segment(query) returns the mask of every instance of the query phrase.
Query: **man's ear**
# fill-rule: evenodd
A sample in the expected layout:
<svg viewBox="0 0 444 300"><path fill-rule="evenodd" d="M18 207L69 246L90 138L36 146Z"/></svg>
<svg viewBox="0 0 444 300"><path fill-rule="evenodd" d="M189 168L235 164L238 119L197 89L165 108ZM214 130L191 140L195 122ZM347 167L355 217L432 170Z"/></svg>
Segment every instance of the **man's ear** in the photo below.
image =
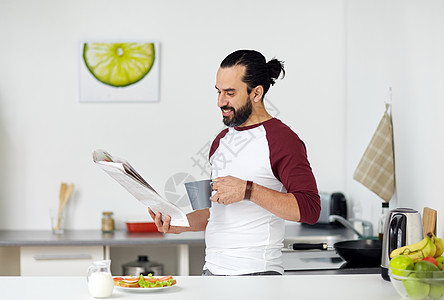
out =
<svg viewBox="0 0 444 300"><path fill-rule="evenodd" d="M253 94L253 100L254 102L258 102L262 101L264 91L263 86L259 85L260 86L255 87L252 92Z"/></svg>

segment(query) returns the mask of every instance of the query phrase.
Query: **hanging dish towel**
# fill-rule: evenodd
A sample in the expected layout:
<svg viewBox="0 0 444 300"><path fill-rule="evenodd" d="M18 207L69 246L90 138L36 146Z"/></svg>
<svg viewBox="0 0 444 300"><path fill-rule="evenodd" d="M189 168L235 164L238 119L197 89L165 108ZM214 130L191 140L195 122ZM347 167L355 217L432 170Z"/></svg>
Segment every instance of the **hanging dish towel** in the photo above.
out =
<svg viewBox="0 0 444 300"><path fill-rule="evenodd" d="M365 186L387 202L391 199L394 192L395 184L393 141L393 133L391 119L388 113L389 104L386 104L386 109L382 118L369 144L354 173L353 178Z"/></svg>

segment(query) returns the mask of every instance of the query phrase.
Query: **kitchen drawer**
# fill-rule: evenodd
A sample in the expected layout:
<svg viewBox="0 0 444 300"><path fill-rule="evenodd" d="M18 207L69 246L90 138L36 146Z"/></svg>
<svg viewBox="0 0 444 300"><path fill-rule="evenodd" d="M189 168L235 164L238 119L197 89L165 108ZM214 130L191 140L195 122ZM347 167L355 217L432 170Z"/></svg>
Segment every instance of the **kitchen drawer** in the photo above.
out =
<svg viewBox="0 0 444 300"><path fill-rule="evenodd" d="M20 252L20 275L25 276L86 276L87 272L87 269L93 261L102 260L104 259L104 246L66 246L36 247L32 246L30 247L21 247Z"/></svg>

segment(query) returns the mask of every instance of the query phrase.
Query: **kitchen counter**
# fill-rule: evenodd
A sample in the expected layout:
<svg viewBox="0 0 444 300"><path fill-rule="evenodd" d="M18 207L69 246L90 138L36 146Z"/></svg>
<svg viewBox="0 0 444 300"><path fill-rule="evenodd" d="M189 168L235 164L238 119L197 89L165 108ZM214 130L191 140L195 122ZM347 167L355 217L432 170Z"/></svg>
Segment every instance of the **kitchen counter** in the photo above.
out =
<svg viewBox="0 0 444 300"><path fill-rule="evenodd" d="M28 251L33 258L36 254L41 256L42 253L36 253L35 247L51 247L59 249L73 246L88 247L103 247L103 259L111 259L110 247L152 246L167 246L171 245L177 248L177 275L189 275L190 252L188 248L192 245L204 245L204 232L187 232L180 234L163 234L158 232L142 233L130 233L125 230L117 230L112 234L104 234L99 230L65 230L65 233L57 235L48 230L2 230L0 234L0 247L19 247L21 251L21 261ZM313 226L291 222L286 222L283 259L285 271L291 271L300 270L309 271L313 270L324 271L328 274L341 274L345 273L339 270L332 272L324 269L338 269L341 263L330 263L330 259L335 259L339 257L333 249L326 251L315 250L311 251L294 251L287 248L288 244L296 242L304 242L313 243L326 242L331 245L338 241L356 238L352 231L341 226ZM361 272L365 270L358 270L358 273L374 274L378 271ZM78 275L76 274L63 274L67 275ZM20 273L24 275L34 275L28 274Z"/></svg>
<svg viewBox="0 0 444 300"><path fill-rule="evenodd" d="M140 245L159 244L204 244L204 232L187 232L179 234L163 234L158 232L140 233L130 233L125 230L116 230L114 234L104 234L99 230L67 230L62 234L54 234L49 230L0 230L0 247L6 246L59 246L88 245L93 246L97 245L110 246ZM285 231L286 242L312 242L324 241L326 242L353 239L353 232L343 227L311 226L292 222L288 222ZM284 247L289 246L284 243Z"/></svg>
<svg viewBox="0 0 444 300"><path fill-rule="evenodd" d="M125 247L134 246L164 245L177 247L177 275L189 275L190 264L189 249L189 245L204 245L204 232L188 232L181 234L163 234L158 232L140 233L130 233L125 230L118 230L111 234L104 234L99 230L67 230L62 234L53 234L50 230L42 231L0 231L0 247L20 247L20 274L24 275L34 275L27 273L29 262L34 263L37 259L45 258L45 260L52 259L74 258L85 257L95 257L87 253L69 253L75 250L73 246L79 246L75 248L96 247L95 252L99 251L102 255L101 259L111 259L110 250L112 246L121 246ZM58 249L64 249L62 254L57 253L54 256L52 252ZM39 270L39 266L35 266L29 271Z"/></svg>
<svg viewBox="0 0 444 300"><path fill-rule="evenodd" d="M67 230L62 234L54 234L50 231L17 231L12 230L8 231L0 231L0 247L5 246L73 246L77 245L82 246L125 246L138 245L161 244L204 244L204 236L203 232L188 232L181 234L163 234L158 232L140 233L129 233L125 230L118 230L111 234L104 234L99 230Z"/></svg>
<svg viewBox="0 0 444 300"><path fill-rule="evenodd" d="M125 230L117 230L112 234L105 234L98 230L67 230L62 234L54 234L49 230L0 230L0 247L5 246L54 246L87 245L119 246L132 245L165 244L204 244L204 232L187 232L179 234L163 234L158 232L140 233L130 233ZM322 241L329 242L353 239L353 232L341 226L337 227L323 226L317 227L292 222L288 222L285 231L285 242L313 242ZM289 246L284 243L284 247Z"/></svg>
<svg viewBox="0 0 444 300"><path fill-rule="evenodd" d="M229 276L225 277L213 276L208 277L198 276L176 276L177 285L168 289L143 292L127 292L115 289L110 299L146 299L151 295L158 299L179 299L184 300L207 299L274 299L278 297L300 299L354 299L367 300L382 299L386 300L401 299L389 282L383 280L380 275L291 275L287 276ZM2 298L10 300L34 299L57 300L70 300L95 299L89 295L85 277L25 277L0 277L0 289L2 293Z"/></svg>

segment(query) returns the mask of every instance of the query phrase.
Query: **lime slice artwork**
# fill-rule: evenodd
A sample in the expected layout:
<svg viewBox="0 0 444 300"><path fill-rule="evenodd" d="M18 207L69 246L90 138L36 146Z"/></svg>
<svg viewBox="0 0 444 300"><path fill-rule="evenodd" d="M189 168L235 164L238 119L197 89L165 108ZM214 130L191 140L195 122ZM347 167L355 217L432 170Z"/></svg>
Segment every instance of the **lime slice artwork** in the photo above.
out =
<svg viewBox="0 0 444 300"><path fill-rule="evenodd" d="M94 77L102 83L114 87L126 87L138 82L146 76L152 68L156 58L155 43L134 43L84 43L83 48L83 59L88 70Z"/></svg>

